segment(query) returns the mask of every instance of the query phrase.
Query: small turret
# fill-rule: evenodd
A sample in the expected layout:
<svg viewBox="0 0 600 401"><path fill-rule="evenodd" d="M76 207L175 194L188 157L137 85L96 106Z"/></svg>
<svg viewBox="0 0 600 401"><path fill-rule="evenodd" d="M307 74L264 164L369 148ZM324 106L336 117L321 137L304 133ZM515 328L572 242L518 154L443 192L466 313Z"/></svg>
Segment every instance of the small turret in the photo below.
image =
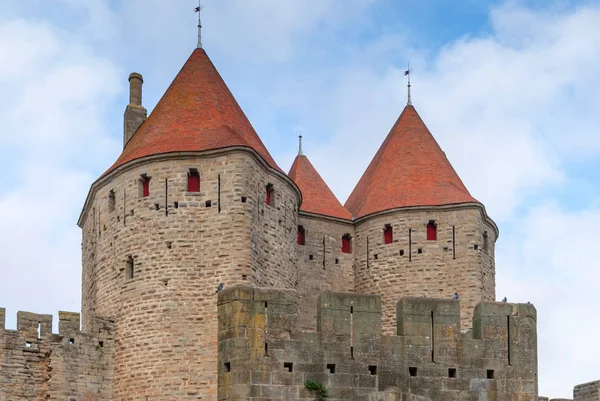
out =
<svg viewBox="0 0 600 401"><path fill-rule="evenodd" d="M147 110L142 105L142 92L143 78L141 74L133 72L129 75L130 91L130 99L125 111L124 118L124 125L123 148L139 127L147 118Z"/></svg>

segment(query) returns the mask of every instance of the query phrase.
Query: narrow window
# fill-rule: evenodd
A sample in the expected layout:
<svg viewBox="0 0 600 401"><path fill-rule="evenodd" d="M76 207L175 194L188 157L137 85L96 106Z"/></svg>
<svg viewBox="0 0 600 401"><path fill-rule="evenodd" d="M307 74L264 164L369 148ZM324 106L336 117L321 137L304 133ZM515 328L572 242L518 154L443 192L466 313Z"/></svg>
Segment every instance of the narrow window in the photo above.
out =
<svg viewBox="0 0 600 401"><path fill-rule="evenodd" d="M430 220L428 224L427 225L427 240L437 240L437 227L434 220Z"/></svg>
<svg viewBox="0 0 600 401"><path fill-rule="evenodd" d="M494 370L488 369L487 372L487 379L494 379Z"/></svg>
<svg viewBox="0 0 600 401"><path fill-rule="evenodd" d="M448 377L451 378L456 378L456 372L457 372L456 368L449 368L448 373Z"/></svg>
<svg viewBox="0 0 600 401"><path fill-rule="evenodd" d="M384 242L385 244L389 244L393 243L393 229L391 225L390 224L386 224L385 226L384 233Z"/></svg>
<svg viewBox="0 0 600 401"><path fill-rule="evenodd" d="M145 174L142 174L139 181L140 185L140 193L141 197L147 197L150 195L149 186L150 181L151 177L149 177Z"/></svg>
<svg viewBox="0 0 600 401"><path fill-rule="evenodd" d="M342 238L342 252L345 253L351 253L351 238L350 234L345 234Z"/></svg>
<svg viewBox="0 0 600 401"><path fill-rule="evenodd" d="M110 212L114 212L115 208L115 194L114 190L112 190L109 192L108 199L108 211Z"/></svg>
<svg viewBox="0 0 600 401"><path fill-rule="evenodd" d="M298 245L305 245L305 231L303 226L302 225L298 225L298 230L297 241Z"/></svg>
<svg viewBox="0 0 600 401"><path fill-rule="evenodd" d="M400 257L401 256L404 256L404 251L402 248L399 252Z"/></svg>
<svg viewBox="0 0 600 401"><path fill-rule="evenodd" d="M230 362L226 362L224 363L225 371L227 372L231 372L231 364Z"/></svg>
<svg viewBox="0 0 600 401"><path fill-rule="evenodd" d="M487 231L484 231L483 238L483 247L484 251L488 251L488 235Z"/></svg>
<svg viewBox="0 0 600 401"><path fill-rule="evenodd" d="M336 265L339 264L339 259L337 258L336 257L335 262Z"/></svg>
<svg viewBox="0 0 600 401"><path fill-rule="evenodd" d="M409 375L413 377L416 377L417 375L417 367L409 367Z"/></svg>
<svg viewBox="0 0 600 401"><path fill-rule="evenodd" d="M197 169L193 168L190 168L188 174L187 178L188 182L188 187L187 191L190 192L200 192L200 177Z"/></svg>
<svg viewBox="0 0 600 401"><path fill-rule="evenodd" d="M126 275L126 279L128 279L129 280L134 278L134 262L132 257L128 257L126 261L126 267L125 271Z"/></svg>
<svg viewBox="0 0 600 401"><path fill-rule="evenodd" d="M268 184L266 188L266 204L270 206L272 206L274 203L274 188L272 184Z"/></svg>
<svg viewBox="0 0 600 401"><path fill-rule="evenodd" d="M336 365L334 364L327 364L327 369L328 369L330 374L334 374L335 373L335 369Z"/></svg>

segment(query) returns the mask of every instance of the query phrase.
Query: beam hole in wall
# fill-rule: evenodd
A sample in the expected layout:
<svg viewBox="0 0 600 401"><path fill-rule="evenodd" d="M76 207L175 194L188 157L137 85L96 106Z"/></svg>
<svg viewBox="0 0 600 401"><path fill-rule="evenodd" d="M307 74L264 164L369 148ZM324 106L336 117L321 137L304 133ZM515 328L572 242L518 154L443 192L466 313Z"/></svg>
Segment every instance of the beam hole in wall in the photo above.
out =
<svg viewBox="0 0 600 401"><path fill-rule="evenodd" d="M377 375L377 366L375 365L370 365L369 364L368 369L371 375Z"/></svg>
<svg viewBox="0 0 600 401"><path fill-rule="evenodd" d="M335 374L335 370L336 366L335 364L327 364L326 366L328 371L329 371L330 374Z"/></svg>
<svg viewBox="0 0 600 401"><path fill-rule="evenodd" d="M241 198L241 202L244 203L246 203L247 199L245 196L242 196Z"/></svg>
<svg viewBox="0 0 600 401"><path fill-rule="evenodd" d="M448 371L448 377L451 378L456 378L456 374L457 372L456 368L449 368Z"/></svg>
<svg viewBox="0 0 600 401"><path fill-rule="evenodd" d="M75 343L75 340L72 338L69 339L69 344L72 345Z"/></svg>
<svg viewBox="0 0 600 401"><path fill-rule="evenodd" d="M377 260L378 258L378 254L374 254L374 259Z"/></svg>
<svg viewBox="0 0 600 401"><path fill-rule="evenodd" d="M401 256L404 256L404 251L402 248L399 252L400 257Z"/></svg>
<svg viewBox="0 0 600 401"><path fill-rule="evenodd" d="M156 204L155 202L154 207L157 212L160 208L160 205L157 203Z"/></svg>
<svg viewBox="0 0 600 401"><path fill-rule="evenodd" d="M284 369L287 369L288 372L293 372L293 363L291 362L284 362Z"/></svg>
<svg viewBox="0 0 600 401"><path fill-rule="evenodd" d="M104 342L103 341L99 341L98 346L101 348L105 347L104 346Z"/></svg>
<svg viewBox="0 0 600 401"><path fill-rule="evenodd" d="M168 249L172 249L172 243L171 241L167 241L166 244Z"/></svg>
<svg viewBox="0 0 600 401"><path fill-rule="evenodd" d="M314 258L314 257L311 253L309 256L309 260L313 260Z"/></svg>
<svg viewBox="0 0 600 401"><path fill-rule="evenodd" d="M117 216L117 222L120 222L120 216Z"/></svg>
<svg viewBox="0 0 600 401"><path fill-rule="evenodd" d="M494 379L495 374L494 370L490 369L488 369L486 373L487 373L487 379Z"/></svg>
<svg viewBox="0 0 600 401"><path fill-rule="evenodd" d="M409 375L412 377L416 377L417 375L417 367L409 367Z"/></svg>
<svg viewBox="0 0 600 401"><path fill-rule="evenodd" d="M247 280L247 275L245 274L242 275L242 280Z"/></svg>
<svg viewBox="0 0 600 401"><path fill-rule="evenodd" d="M474 248L473 246L474 250L478 250L478 244L474 244Z"/></svg>
<svg viewBox="0 0 600 401"><path fill-rule="evenodd" d="M31 342L26 342L25 345L26 348L31 348L32 344Z"/></svg>
<svg viewBox="0 0 600 401"><path fill-rule="evenodd" d="M337 257L335 260L335 264L339 264L339 260Z"/></svg>
<svg viewBox="0 0 600 401"><path fill-rule="evenodd" d="M130 214L132 216L134 216L134 209L131 209Z"/></svg>
<svg viewBox="0 0 600 401"><path fill-rule="evenodd" d="M177 209L179 208L179 202L174 202L174 208Z"/></svg>
<svg viewBox="0 0 600 401"><path fill-rule="evenodd" d="M211 201L209 200L208 199L205 203L205 207L207 207L207 208L211 207Z"/></svg>
<svg viewBox="0 0 600 401"><path fill-rule="evenodd" d="M444 251L448 251L450 249L448 247L444 247L443 249Z"/></svg>
<svg viewBox="0 0 600 401"><path fill-rule="evenodd" d="M422 254L422 248L418 248L417 252L418 254Z"/></svg>
<svg viewBox="0 0 600 401"><path fill-rule="evenodd" d="M231 363L229 362L225 362L224 365L225 369L225 372L231 372Z"/></svg>

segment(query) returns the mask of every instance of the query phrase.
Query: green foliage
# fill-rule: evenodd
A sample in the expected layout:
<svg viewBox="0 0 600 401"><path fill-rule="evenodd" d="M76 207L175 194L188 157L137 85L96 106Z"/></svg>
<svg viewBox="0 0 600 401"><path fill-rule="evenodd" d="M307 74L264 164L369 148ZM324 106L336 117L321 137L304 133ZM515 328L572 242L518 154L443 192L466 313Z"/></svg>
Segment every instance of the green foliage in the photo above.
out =
<svg viewBox="0 0 600 401"><path fill-rule="evenodd" d="M307 379L304 384L305 388L316 393L317 397L317 400L320 401L324 400L329 397L328 396L328 391L327 387L323 384L317 381L315 381L311 379Z"/></svg>

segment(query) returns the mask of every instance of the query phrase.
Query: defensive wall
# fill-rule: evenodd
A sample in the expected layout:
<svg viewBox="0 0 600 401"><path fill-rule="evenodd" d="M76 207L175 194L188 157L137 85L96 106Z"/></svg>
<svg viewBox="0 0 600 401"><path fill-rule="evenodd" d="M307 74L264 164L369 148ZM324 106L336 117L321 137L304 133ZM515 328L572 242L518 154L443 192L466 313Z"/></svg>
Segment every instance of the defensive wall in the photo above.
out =
<svg viewBox="0 0 600 401"><path fill-rule="evenodd" d="M59 312L59 334L52 334L52 316L25 312L17 312L17 330L5 330L5 309L0 308L0 401L30 400L91 401L112 400L114 356L113 321L106 319L97 318L90 323L91 331L87 333L80 332L80 317L79 313Z"/></svg>
<svg viewBox="0 0 600 401"><path fill-rule="evenodd" d="M313 400L315 395L304 387L305 379L312 379L327 386L330 400L404 400L402 393L438 400L537 401L537 356L536 311L533 305L483 302L475 308L472 329L462 334L459 301L422 298L403 298L397 304L397 336L382 335L382 319L381 300L380 296L327 292L322 293L318 299L316 331L303 331L298 328L297 314L298 308L296 291L238 286L221 291L218 302L219 339L219 400L237 401L246 400Z"/></svg>
<svg viewBox="0 0 600 401"><path fill-rule="evenodd" d="M600 401L600 380L581 384L575 386L573 390L573 399L550 399L546 397L539 397L537 401Z"/></svg>

